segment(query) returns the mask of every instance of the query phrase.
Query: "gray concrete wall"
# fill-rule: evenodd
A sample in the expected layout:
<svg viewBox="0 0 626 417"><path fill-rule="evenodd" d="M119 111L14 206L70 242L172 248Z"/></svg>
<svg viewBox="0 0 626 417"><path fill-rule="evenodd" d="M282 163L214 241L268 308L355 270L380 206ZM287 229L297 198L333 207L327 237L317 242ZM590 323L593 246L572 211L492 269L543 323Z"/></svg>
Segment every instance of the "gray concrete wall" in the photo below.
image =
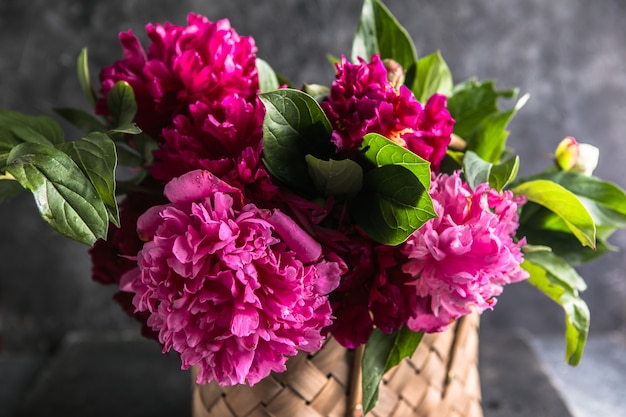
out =
<svg viewBox="0 0 626 417"><path fill-rule="evenodd" d="M532 98L511 125L510 145L520 153L525 174L550 165L549 155L562 137L569 135L602 148L599 175L626 186L626 149L623 138L626 127L626 6L621 0L388 0L387 5L414 37L420 56L440 49L458 82L476 74L480 79L497 79L500 88L517 87ZM89 47L93 72L121 56L116 33L131 28L141 37L147 21L183 24L188 11L196 11L214 20L227 16L239 33L256 37L260 56L269 61L276 70L296 82L330 83L333 74L325 55L348 53L361 4L360 0L294 0L247 2L243 0L200 1L130 0L85 1L71 0L0 0L0 106L35 114L49 114L53 106L85 107L74 72L75 56L84 45ZM0 208L0 336L4 352L47 352L53 349L65 332L75 329L122 330L137 327L110 299L112 290L91 282L86 248L58 237L38 218L31 198L27 194ZM585 296L592 310L592 334L626 327L626 261L622 253L616 253L580 269L588 279L589 289ZM522 327L539 334L562 332L562 313L525 283L507 288L494 312L485 314L483 324L495 328ZM612 243L626 248L626 233L617 233Z"/></svg>

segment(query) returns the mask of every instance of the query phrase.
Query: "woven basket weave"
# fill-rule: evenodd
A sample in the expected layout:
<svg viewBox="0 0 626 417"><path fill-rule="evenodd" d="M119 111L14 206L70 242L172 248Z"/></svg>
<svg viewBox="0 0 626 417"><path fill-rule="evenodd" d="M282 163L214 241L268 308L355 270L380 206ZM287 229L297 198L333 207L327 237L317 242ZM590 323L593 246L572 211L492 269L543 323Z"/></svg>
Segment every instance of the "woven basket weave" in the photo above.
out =
<svg viewBox="0 0 626 417"><path fill-rule="evenodd" d="M252 387L245 385L221 387L214 383L207 385L193 384L193 417L352 417L361 416L359 351L351 351L343 348L331 337L321 350L312 354L300 354L287 361L287 372L271 375ZM377 417L482 417L480 386L478 370L478 315L472 314L461 319L451 328L445 332L425 335L412 358L407 358L385 375L380 387L378 405L367 415ZM194 368L192 374L194 381L196 372Z"/></svg>

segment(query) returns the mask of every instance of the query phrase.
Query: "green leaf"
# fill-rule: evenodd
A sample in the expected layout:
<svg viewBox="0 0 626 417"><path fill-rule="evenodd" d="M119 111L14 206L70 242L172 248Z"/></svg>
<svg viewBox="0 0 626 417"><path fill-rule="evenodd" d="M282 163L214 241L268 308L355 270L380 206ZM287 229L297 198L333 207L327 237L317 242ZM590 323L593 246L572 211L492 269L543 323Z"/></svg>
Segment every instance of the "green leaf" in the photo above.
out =
<svg viewBox="0 0 626 417"><path fill-rule="evenodd" d="M261 92L268 92L276 90L280 87L280 85L276 74L272 68L266 61L262 59L257 57L256 60L256 64L259 80L259 86Z"/></svg>
<svg viewBox="0 0 626 417"><path fill-rule="evenodd" d="M67 142L59 148L70 156L91 182L100 198L105 205L109 214L109 221L119 227L119 215L117 203L115 197L116 186L115 177L115 172L117 164L116 145L107 135L98 132L94 132L76 141Z"/></svg>
<svg viewBox="0 0 626 417"><path fill-rule="evenodd" d="M420 227L430 219L436 216L428 193L422 182L408 169L400 165L385 165L366 172L364 179L364 186L351 205L351 213L355 221L372 239L387 245L397 245L403 242Z"/></svg>
<svg viewBox="0 0 626 417"><path fill-rule="evenodd" d="M578 198L585 207L593 219L599 237L606 238L616 230L626 226L626 216L603 205L593 200L584 197L578 196Z"/></svg>
<svg viewBox="0 0 626 417"><path fill-rule="evenodd" d="M613 250L606 241L616 230L626 227L626 193L619 187L614 184L602 180L596 177L590 177L581 174L554 170L529 177L529 179L544 179L556 182L575 194L590 214L596 227L596 239L605 246L599 249ZM524 218L528 218L528 211L533 217L525 221L527 228L532 227L536 228L541 227L552 230L563 230L563 225L545 213L532 211L524 208L522 214ZM589 260L597 257L589 253L580 251L570 245L566 247L576 256L583 255L582 260ZM571 261L571 256L561 252L560 255Z"/></svg>
<svg viewBox="0 0 626 417"><path fill-rule="evenodd" d="M451 115L455 120L454 133L463 138L470 138L480 124L482 120L491 115L498 112L498 107L497 102L500 97L509 98L514 98L517 94L517 89L509 90L497 91L493 81L485 81L479 82L473 78L462 83L456 85L448 99L447 107Z"/></svg>
<svg viewBox="0 0 626 417"><path fill-rule="evenodd" d="M537 251L524 252L524 259L536 265L538 265L551 274L555 279L559 281L559 284L571 291L585 291L587 286L583 278L579 275L577 271L564 260L551 251L547 250L535 250Z"/></svg>
<svg viewBox="0 0 626 417"><path fill-rule="evenodd" d="M337 196L351 198L355 196L361 190L363 183L363 171L360 165L354 161L349 159L337 160L323 160L316 158L311 155L306 155L306 161L309 168L309 173L314 183L319 194L326 197L331 196Z"/></svg>
<svg viewBox="0 0 626 417"><path fill-rule="evenodd" d="M56 108L55 112L79 129L84 133L88 133L96 131L99 132L104 132L107 130L103 123L91 114L81 110L70 108Z"/></svg>
<svg viewBox="0 0 626 417"><path fill-rule="evenodd" d="M107 97L107 103L112 122L113 129L122 126L132 125L137 111L137 106L133 89L126 81L118 81L112 88Z"/></svg>
<svg viewBox="0 0 626 417"><path fill-rule="evenodd" d="M136 124L132 123L133 124L122 125L108 131L107 134L111 135L112 134L123 134L138 135L142 133L142 131Z"/></svg>
<svg viewBox="0 0 626 417"><path fill-rule="evenodd" d="M529 244L548 246L558 256L562 258L569 264L573 266L582 264L593 260L614 249L604 240L600 226L596 222L596 245L594 249L581 245L579 240L574 236L568 226L559 216L548 209L532 202L528 202L522 206L520 216L520 224L516 233L520 237L524 236Z"/></svg>
<svg viewBox="0 0 626 417"><path fill-rule="evenodd" d="M504 151L508 135L507 126L511 119L526 102L529 96L525 94L516 104L513 108L508 110L491 114L482 120L471 136L467 138L467 150L471 150L475 152L483 159L489 162L495 163L499 163Z"/></svg>
<svg viewBox="0 0 626 417"><path fill-rule="evenodd" d="M306 155L310 154L320 159L328 159L335 154L335 150L330 139L332 128L323 111L315 99L302 91L291 89L283 89L258 95L266 108L263 129L264 133L263 150L264 163L271 174L279 180L288 185L309 193L314 186L308 172L308 166L305 159Z"/></svg>
<svg viewBox="0 0 626 417"><path fill-rule="evenodd" d="M356 63L360 57L369 62L373 54L380 54L381 59L391 58L399 63L407 74L406 83L411 89L413 81L410 76L415 73L417 62L417 53L411 37L406 30L397 20L380 0L364 0L361 14L353 41L351 55L351 60Z"/></svg>
<svg viewBox="0 0 626 417"><path fill-rule="evenodd" d="M46 145L55 145L51 141L41 134L28 126L24 126L16 125L10 129L15 138L23 142L36 143Z"/></svg>
<svg viewBox="0 0 626 417"><path fill-rule="evenodd" d="M566 325L565 333L566 351L566 361L571 365L577 365L580 361L584 348L588 333L590 316L588 307L584 301L579 295L577 290L567 283L567 279L562 275L557 276L553 274L554 268L550 271L539 263L543 261L537 258L534 254L528 253L525 257L522 267L530 274L529 282L562 307L565 313Z"/></svg>
<svg viewBox="0 0 626 417"><path fill-rule="evenodd" d="M520 162L519 156L515 156L500 164L492 166L489 178L490 186L500 192L515 179L519 170Z"/></svg>
<svg viewBox="0 0 626 417"><path fill-rule="evenodd" d="M595 248L596 232L595 225L593 219L585 207L575 195L560 185L548 180L531 180L516 186L512 191L515 195L525 195L529 201L539 204L547 208L559 216L566 224L571 231L583 245Z"/></svg>
<svg viewBox="0 0 626 417"><path fill-rule="evenodd" d="M404 327L399 331L390 334L386 334L377 329L375 329L366 343L362 361L363 377L362 381L363 393L363 414L365 415L374 408L378 400L378 393L381 380L385 373L398 364L406 357L412 356L422 339L424 333L414 332Z"/></svg>
<svg viewBox="0 0 626 417"><path fill-rule="evenodd" d="M480 183L489 183L490 187L500 192L515 178L519 169L519 157L512 158L501 164L495 165L486 161L481 158L473 151L468 151L464 153L463 162L463 171L470 188L475 189Z"/></svg>
<svg viewBox="0 0 626 417"><path fill-rule="evenodd" d="M493 164L487 162L478 156L475 152L467 151L463 158L463 171L466 180L471 189L473 189L480 184L489 182L490 175Z"/></svg>
<svg viewBox="0 0 626 417"><path fill-rule="evenodd" d="M626 215L626 192L617 185L593 176L588 176L578 173L559 171L540 174L532 177L534 179L545 179L553 181L561 185L575 194L596 202L621 214Z"/></svg>
<svg viewBox="0 0 626 417"><path fill-rule="evenodd" d="M43 219L62 235L85 244L92 245L97 239L106 237L108 226L108 216L106 208L90 181L70 157L61 151L52 147L33 143L23 143L12 150L7 161L7 171L16 178L22 186L32 191L40 213Z"/></svg>
<svg viewBox="0 0 626 417"><path fill-rule="evenodd" d="M384 244L395 245L403 242L416 230L431 218L436 217L430 196L427 191L430 187L430 167L429 163L413 153L378 134L366 134L361 145L360 162L365 168L364 185L351 207L352 214L355 221L370 237Z"/></svg>
<svg viewBox="0 0 626 417"><path fill-rule="evenodd" d="M362 152L360 156L372 166L379 167L386 165L398 165L402 166L410 171L419 179L427 190L430 186L430 166L429 162L403 147L398 145L379 134L373 133L369 133L364 136L362 144L360 148Z"/></svg>
<svg viewBox="0 0 626 417"><path fill-rule="evenodd" d="M3 149L9 149L18 144L24 142L30 142L44 144L58 144L64 142L64 136L63 131L57 122L47 116L31 116L8 110L0 109L0 128L3 132L0 136L0 151Z"/></svg>
<svg viewBox="0 0 626 417"><path fill-rule="evenodd" d="M439 51L430 55L420 58L417 63L417 79L413 89L416 99L422 103L426 103L430 97L436 93L448 96L451 94L453 87L452 75L447 65Z"/></svg>
<svg viewBox="0 0 626 417"><path fill-rule="evenodd" d="M0 204L4 202L12 199L27 190L17 181L6 179L2 179L0 182Z"/></svg>
<svg viewBox="0 0 626 417"><path fill-rule="evenodd" d="M80 53L77 59L77 69L79 81L82 90L92 106L95 106L96 102L96 94L92 86L89 72L88 61L88 53L87 48L83 48Z"/></svg>

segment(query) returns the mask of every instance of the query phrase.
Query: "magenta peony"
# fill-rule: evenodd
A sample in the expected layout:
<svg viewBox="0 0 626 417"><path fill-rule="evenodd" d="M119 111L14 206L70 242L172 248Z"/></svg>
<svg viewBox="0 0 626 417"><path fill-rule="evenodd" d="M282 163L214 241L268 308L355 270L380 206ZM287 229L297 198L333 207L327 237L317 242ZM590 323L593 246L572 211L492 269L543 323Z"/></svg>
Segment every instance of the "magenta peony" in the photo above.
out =
<svg viewBox="0 0 626 417"><path fill-rule="evenodd" d="M333 141L340 154L350 156L352 151L361 144L363 136L368 133L378 133L407 148L430 162L434 170L438 170L439 165L445 154L455 122L446 108L446 97L438 94L433 95L424 106L416 100L413 94L406 86L402 85L397 90L388 79L387 70L379 55L374 55L370 64L361 59L358 64L349 63L344 56L337 66L336 80L333 82L328 100L320 104L334 127Z"/></svg>
<svg viewBox="0 0 626 417"><path fill-rule="evenodd" d="M137 255L137 267L125 274L120 285L123 290L135 293L133 301L137 311L149 311L148 325L158 332L165 351L172 349L180 353L183 369L198 364L199 371L197 382L203 384L214 380L223 385L258 382L272 371L284 372L286 359L301 350L309 352L320 349L323 339L320 331L331 323L331 311L327 294L338 286L342 270L339 264L324 257L320 245L282 212L258 209L254 204L244 205L240 191L218 179L208 171L196 170L174 179L165 186L165 195L171 203L153 207L140 217L137 224L139 232L146 242ZM290 247L296 239L298 248Z"/></svg>
<svg viewBox="0 0 626 417"><path fill-rule="evenodd" d="M171 127L163 128L162 133L163 144L154 152L155 160L151 168L151 173L156 179L166 182L187 172L198 169L208 170L233 186L257 190L257 197L268 199L274 195L274 187L261 161L264 108L259 100L249 101L237 95L231 95L210 104L198 102L189 106L189 115L180 115L176 116Z"/></svg>
<svg viewBox="0 0 626 417"><path fill-rule="evenodd" d="M123 51L123 59L103 69L100 74L101 86L101 97L97 104L97 112L107 115L106 96L117 81L127 81L133 89L139 106L135 122L144 130L156 137L161 128L169 124L174 115L185 111L187 106L198 101L209 103L231 95L238 95L253 102L258 89L258 80L256 66L256 47L252 38L239 36L226 19L212 22L202 16L189 14L187 27L169 24L147 25L146 30L151 43L146 52L132 31L119 33Z"/></svg>
<svg viewBox="0 0 626 417"><path fill-rule="evenodd" d="M509 190L499 194L487 184L478 185L473 192L461 179L459 171L451 175L442 174L434 178L430 191L438 218L432 219L414 233L403 245L401 250L409 259L402 267L403 271L414 278L408 283L414 287L417 296L412 318L406 323L411 330L432 332L443 330L460 317L469 313L474 309L480 312L493 307L496 301L494 297L501 293L504 285L525 279L529 275L519 266L524 259L520 248L526 243L523 239L516 242L513 237L519 223L517 209L522 200L514 198Z"/></svg>

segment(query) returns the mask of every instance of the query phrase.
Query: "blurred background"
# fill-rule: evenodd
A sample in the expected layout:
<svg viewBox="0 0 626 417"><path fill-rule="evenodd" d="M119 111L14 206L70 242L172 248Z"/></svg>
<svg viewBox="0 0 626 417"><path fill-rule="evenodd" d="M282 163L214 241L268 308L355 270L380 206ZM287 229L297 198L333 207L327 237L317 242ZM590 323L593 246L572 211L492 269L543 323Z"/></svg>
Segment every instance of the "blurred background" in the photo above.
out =
<svg viewBox="0 0 626 417"><path fill-rule="evenodd" d="M560 140L569 135L602 149L597 175L626 187L626 147L623 140L626 124L626 4L621 0L452 0L386 0L386 4L413 37L420 57L440 49L457 83L471 77L497 80L497 88L519 87L521 94L530 93L530 100L510 124L509 146L521 155L523 174L540 171L552 164L551 155ZM116 33L132 29L145 42L144 24L169 21L183 26L191 10L214 20L227 17L240 35L253 35L259 48L258 55L271 63L275 70L297 84L303 82L329 84L335 73L325 56L349 54L362 0L293 0L248 2L243 0L79 0L0 0L0 106L27 113L52 115L53 107L76 107L89 110L78 84L74 63L81 48L88 46L92 76L96 78L99 69L122 57ZM0 206L0 359L28 356L45 357L56 353L68 333L83 332L134 334L139 328L111 299L114 290L91 281L87 248L55 235L38 216L32 197L26 194ZM521 331L540 343L558 338L560 350L564 323L562 311L525 282L507 288L494 311L483 314L483 343L487 343L492 333ZM591 338L626 333L626 259L621 251L579 268L590 288L583 294L591 309ZM626 232L615 234L611 243L626 249ZM64 123L69 140L80 134Z"/></svg>

